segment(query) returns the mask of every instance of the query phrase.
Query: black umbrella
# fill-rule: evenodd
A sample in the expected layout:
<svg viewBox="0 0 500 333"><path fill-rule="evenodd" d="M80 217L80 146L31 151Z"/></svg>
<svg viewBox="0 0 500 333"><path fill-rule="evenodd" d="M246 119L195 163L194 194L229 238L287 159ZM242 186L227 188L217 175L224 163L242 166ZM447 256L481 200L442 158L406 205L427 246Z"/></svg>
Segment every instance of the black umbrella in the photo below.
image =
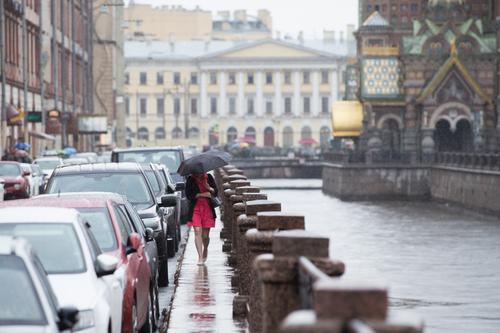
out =
<svg viewBox="0 0 500 333"><path fill-rule="evenodd" d="M177 171L179 174L183 176L195 173L204 173L215 169L228 164L231 158L231 155L225 152L215 150L211 150L191 157L183 161L180 165Z"/></svg>

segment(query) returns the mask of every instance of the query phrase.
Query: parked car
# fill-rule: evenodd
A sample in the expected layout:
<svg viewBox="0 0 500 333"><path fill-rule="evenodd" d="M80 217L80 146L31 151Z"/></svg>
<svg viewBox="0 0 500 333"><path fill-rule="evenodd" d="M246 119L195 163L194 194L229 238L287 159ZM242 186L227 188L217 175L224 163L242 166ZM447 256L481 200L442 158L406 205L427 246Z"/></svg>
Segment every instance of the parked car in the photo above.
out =
<svg viewBox="0 0 500 333"><path fill-rule="evenodd" d="M164 165L169 171L175 183L184 183L186 179L177 172L179 166L184 159L184 153L182 147L139 147L137 148L117 149L113 150L111 158L113 162L136 162L142 164L152 163ZM189 209L189 204L184 191L182 191L181 210L182 214L181 219L182 223L186 223Z"/></svg>
<svg viewBox="0 0 500 333"><path fill-rule="evenodd" d="M31 196L35 196L40 194L40 187L43 183L43 176L39 173L35 171L32 164L25 163L21 163L21 167L25 173L25 177L28 181L30 188L30 194Z"/></svg>
<svg viewBox="0 0 500 333"><path fill-rule="evenodd" d="M6 235L26 238L37 254L45 270L48 274L49 280L60 303L64 306L75 305L79 311L79 319L73 330L84 332L120 332L122 309L123 290L117 278L113 275L118 265L118 260L113 256L101 253L96 241L89 229L87 223L75 209L38 207L30 209L30 215L18 207L5 207L0 209L0 235Z"/></svg>
<svg viewBox="0 0 500 333"><path fill-rule="evenodd" d="M31 167L34 177L38 178L38 194L40 194L44 192L45 187L48 178L45 175L39 165L35 164L31 164Z"/></svg>
<svg viewBox="0 0 500 333"><path fill-rule="evenodd" d="M22 168L20 163L16 162L8 161L0 161L0 177L5 180L4 189L4 195L5 199L18 198L28 198L30 195L30 190L31 192L29 181L26 177L29 173L29 171Z"/></svg>
<svg viewBox="0 0 500 333"><path fill-rule="evenodd" d="M25 239L5 236L0 236L0 294L2 298L0 305L0 332L42 332L53 333L71 330L76 324L78 320L78 309L73 306L60 307L47 277L45 270L29 244Z"/></svg>
<svg viewBox="0 0 500 333"><path fill-rule="evenodd" d="M97 162L102 163L112 162L111 161L111 151L104 151L99 154L97 158Z"/></svg>
<svg viewBox="0 0 500 333"><path fill-rule="evenodd" d="M177 206L161 208L161 213L165 216L165 220L167 223L167 253L169 258L174 257L177 251L178 247L178 241L177 232L178 226L176 218L176 211ZM158 201L163 195L168 194L167 185L164 181L160 173L158 165L151 163L149 164L141 165Z"/></svg>
<svg viewBox="0 0 500 333"><path fill-rule="evenodd" d="M42 157L35 159L33 163L39 165L43 172L47 180L51 175L54 169L58 166L63 164L63 160L59 157L55 156L56 157Z"/></svg>
<svg viewBox="0 0 500 333"><path fill-rule="evenodd" d="M63 160L65 165L75 165L86 164L90 163L88 158L84 157L70 157L68 158Z"/></svg>
<svg viewBox="0 0 500 333"><path fill-rule="evenodd" d="M97 153L91 152L80 152L82 153L78 153L72 156L74 158L84 158L88 160L88 163L94 163L98 161L98 157Z"/></svg>
<svg viewBox="0 0 500 333"><path fill-rule="evenodd" d="M91 191L104 192L113 192L126 196L138 213L146 226L153 229L158 251L159 263L159 286L166 286L168 282L168 258L166 249L167 229L167 217L162 214L161 207L172 207L177 204L175 196L165 195L159 199L155 197L147 178L139 164L135 163L96 163L83 165L63 166L56 168L48 184L46 193L53 194L69 192L87 192Z"/></svg>
<svg viewBox="0 0 500 333"><path fill-rule="evenodd" d="M145 227L140 219L133 219L126 206L126 199L115 193L92 192L88 193L66 193L40 196L14 203L19 206L26 207L59 207L76 209L90 225L90 230L95 238L102 252L116 257L119 261L118 270L122 270L126 273L121 275L121 284L124 285L122 327L122 332L132 332L133 327L142 327L146 333L152 325L156 330L157 320L156 315L160 311L156 309L158 296L156 259L157 253L152 230ZM152 250L146 251L147 246L153 246ZM150 254L156 256L151 258Z"/></svg>
<svg viewBox="0 0 500 333"><path fill-rule="evenodd" d="M1 178L0 179L0 202L4 201L4 190L5 180Z"/></svg>

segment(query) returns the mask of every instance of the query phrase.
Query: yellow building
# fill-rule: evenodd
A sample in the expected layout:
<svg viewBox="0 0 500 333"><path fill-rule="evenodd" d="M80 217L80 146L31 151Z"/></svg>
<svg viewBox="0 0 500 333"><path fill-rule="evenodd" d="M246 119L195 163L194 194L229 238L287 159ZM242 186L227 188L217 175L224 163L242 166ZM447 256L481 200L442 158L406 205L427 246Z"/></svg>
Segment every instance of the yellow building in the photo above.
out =
<svg viewBox="0 0 500 333"><path fill-rule="evenodd" d="M257 41L129 41L125 42L126 81L125 92L126 126L133 145L176 145L195 144L200 146L206 144L223 145L239 138L245 141L254 142L259 146L293 148L305 143L327 144L331 134L330 106L343 95L342 77L348 57L356 54L352 42L344 40L267 40Z"/></svg>
<svg viewBox="0 0 500 333"><path fill-rule="evenodd" d="M272 19L269 10L259 10L255 15L251 15L244 10L238 10L231 14L229 11L220 11L213 15L210 11L206 11L199 8L189 10L179 6L168 6L154 7L150 5L136 4L132 1L124 11L124 33L126 38L144 37L161 40L190 40L194 39L205 40L258 40L272 37Z"/></svg>

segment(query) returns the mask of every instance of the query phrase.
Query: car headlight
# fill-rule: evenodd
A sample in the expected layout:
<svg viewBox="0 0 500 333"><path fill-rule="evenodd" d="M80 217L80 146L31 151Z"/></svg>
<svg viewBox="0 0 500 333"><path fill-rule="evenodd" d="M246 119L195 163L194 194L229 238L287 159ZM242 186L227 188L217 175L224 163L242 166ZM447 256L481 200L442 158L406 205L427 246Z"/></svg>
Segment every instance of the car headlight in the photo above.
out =
<svg viewBox="0 0 500 333"><path fill-rule="evenodd" d="M78 316L79 318L77 323L73 328L74 331L77 331L89 328L95 326L95 320L94 311L92 310L80 310Z"/></svg>
<svg viewBox="0 0 500 333"><path fill-rule="evenodd" d="M145 226L154 230L155 231L161 229L161 228L160 224L161 220L159 216L155 216L155 217L148 218L144 218L142 219L144 223Z"/></svg>

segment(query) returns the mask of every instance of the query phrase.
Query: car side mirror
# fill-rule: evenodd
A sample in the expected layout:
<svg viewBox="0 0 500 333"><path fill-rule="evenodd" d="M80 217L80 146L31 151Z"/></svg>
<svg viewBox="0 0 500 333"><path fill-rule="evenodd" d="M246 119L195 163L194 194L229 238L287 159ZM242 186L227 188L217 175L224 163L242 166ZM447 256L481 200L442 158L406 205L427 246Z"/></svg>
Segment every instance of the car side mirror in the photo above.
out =
<svg viewBox="0 0 500 333"><path fill-rule="evenodd" d="M117 258L113 256L106 254L101 254L97 257L96 262L96 273L98 277L100 277L113 274L117 267L119 262Z"/></svg>
<svg viewBox="0 0 500 333"><path fill-rule="evenodd" d="M57 324L59 331L62 331L71 330L79 320L79 310L75 307L71 306L67 306L59 309L57 313L58 318L58 322Z"/></svg>
<svg viewBox="0 0 500 333"><path fill-rule="evenodd" d="M127 244L126 255L127 255L138 252L142 243L140 235L137 233L133 233L128 236Z"/></svg>
<svg viewBox="0 0 500 333"><path fill-rule="evenodd" d="M161 202L160 206L163 207L175 207L177 204L177 196L173 195L165 195L161 197Z"/></svg>
<svg viewBox="0 0 500 333"><path fill-rule="evenodd" d="M145 230L144 236L147 242L153 241L154 239L154 233L153 229L152 229L148 227Z"/></svg>
<svg viewBox="0 0 500 333"><path fill-rule="evenodd" d="M179 182L175 184L175 191L181 191L185 190L185 186L186 187L184 182Z"/></svg>

